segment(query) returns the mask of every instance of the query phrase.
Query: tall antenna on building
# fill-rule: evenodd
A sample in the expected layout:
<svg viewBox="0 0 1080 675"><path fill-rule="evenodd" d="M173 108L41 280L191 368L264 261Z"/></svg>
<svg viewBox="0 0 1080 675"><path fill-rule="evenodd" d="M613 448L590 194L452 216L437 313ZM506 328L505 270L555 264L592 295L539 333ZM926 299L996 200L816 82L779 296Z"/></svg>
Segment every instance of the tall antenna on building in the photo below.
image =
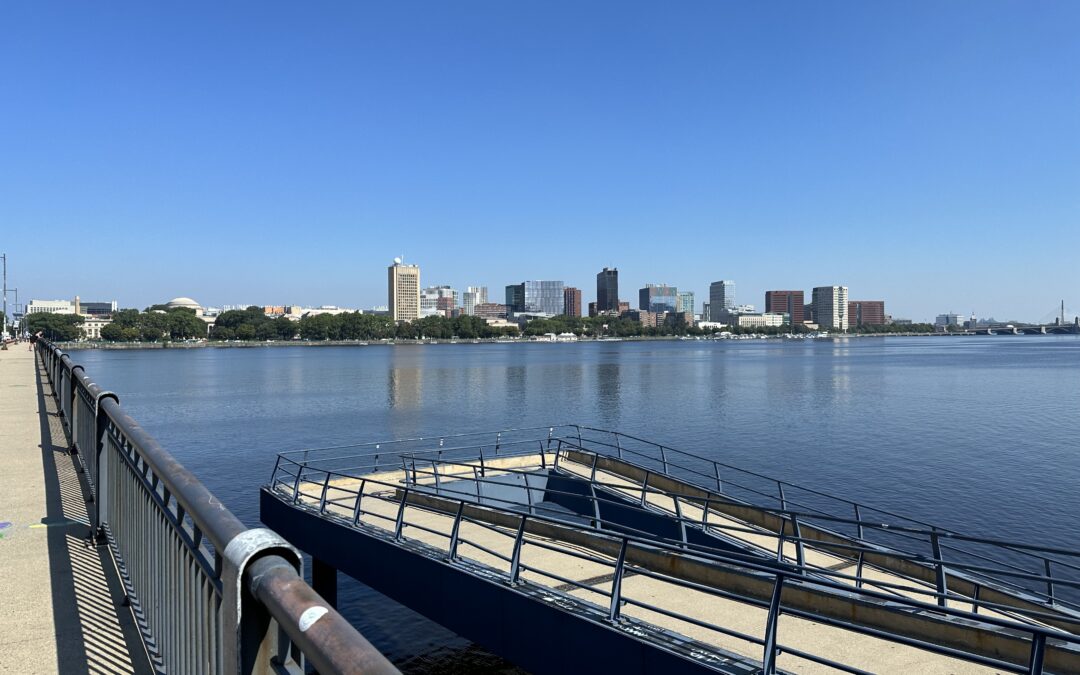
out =
<svg viewBox="0 0 1080 675"><path fill-rule="evenodd" d="M1061 302L1060 325L1064 326L1065 322L1065 310L1064 301L1062 298Z"/></svg>

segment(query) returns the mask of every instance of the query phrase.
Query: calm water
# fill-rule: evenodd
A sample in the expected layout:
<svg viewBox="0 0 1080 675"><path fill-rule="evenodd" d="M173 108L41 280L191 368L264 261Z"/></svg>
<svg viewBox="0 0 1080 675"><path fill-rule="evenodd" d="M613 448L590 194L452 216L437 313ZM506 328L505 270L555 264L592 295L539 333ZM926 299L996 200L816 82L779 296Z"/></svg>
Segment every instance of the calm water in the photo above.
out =
<svg viewBox="0 0 1080 675"><path fill-rule="evenodd" d="M567 344L514 344L111 351L84 351L73 354L95 381L119 394L124 407L248 523L258 523L257 488L269 478L277 451L376 440L571 422L616 429L730 463L974 534L1075 547L1075 518L1080 509L1080 340L1075 336L946 338L871 338L825 341L632 342ZM382 649L404 666L441 670L500 669L506 665L480 654L463 641L354 583L342 587L343 611Z"/></svg>

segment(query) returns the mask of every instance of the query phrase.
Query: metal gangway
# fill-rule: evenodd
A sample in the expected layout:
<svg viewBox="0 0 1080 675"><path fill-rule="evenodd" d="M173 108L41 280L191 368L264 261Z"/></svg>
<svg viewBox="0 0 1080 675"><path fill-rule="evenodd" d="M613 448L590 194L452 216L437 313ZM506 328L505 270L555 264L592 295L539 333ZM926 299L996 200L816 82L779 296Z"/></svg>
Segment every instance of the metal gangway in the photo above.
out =
<svg viewBox="0 0 1080 675"><path fill-rule="evenodd" d="M818 672L1035 673L1080 672L1080 551L968 535L617 432L567 424L553 427L395 441L281 453L270 482L261 491L262 520L314 557L316 589L332 590L334 569L346 573L532 671L549 672L571 669L729 673Z"/></svg>
<svg viewBox="0 0 1080 675"><path fill-rule="evenodd" d="M152 667L159 672L182 674L302 673L308 665L323 673L393 673L398 671L324 599L303 580L300 553L272 530L246 527L202 483L121 409L118 396L94 383L83 368L47 340L37 340L37 352L57 400L59 412L92 494L90 545L108 546Z"/></svg>

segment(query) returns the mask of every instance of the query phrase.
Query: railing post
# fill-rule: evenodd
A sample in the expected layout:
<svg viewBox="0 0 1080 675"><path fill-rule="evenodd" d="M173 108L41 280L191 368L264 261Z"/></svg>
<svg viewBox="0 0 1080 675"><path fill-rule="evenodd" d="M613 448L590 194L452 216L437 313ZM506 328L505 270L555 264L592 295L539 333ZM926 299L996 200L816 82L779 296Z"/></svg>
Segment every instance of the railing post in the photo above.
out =
<svg viewBox="0 0 1080 675"><path fill-rule="evenodd" d="M665 474L669 474L666 448L661 445L660 447L663 470Z"/></svg>
<svg viewBox="0 0 1080 675"><path fill-rule="evenodd" d="M640 503L643 508L646 504L648 488L648 484L651 473L650 471L646 470L644 478L642 485L642 491Z"/></svg>
<svg viewBox="0 0 1080 675"><path fill-rule="evenodd" d="M514 584L518 583L520 571L520 565L521 551L523 544L524 532L527 516L522 515L520 521L515 540L512 556L510 575L510 583Z"/></svg>
<svg viewBox="0 0 1080 675"><path fill-rule="evenodd" d="M118 397L110 392L101 392L95 400L94 433L93 452L95 457L93 483L94 481L94 509L91 535L94 541L101 542L105 540L105 532L103 515L111 487L105 485L101 475L108 475L107 471L103 472L102 467L104 463L112 461L105 451L107 441L108 417L103 409L102 400L109 398L118 403Z"/></svg>
<svg viewBox="0 0 1080 675"><path fill-rule="evenodd" d="M855 518L857 522L857 535L860 540L864 539L864 527L862 521L860 507L858 503L854 503L854 510Z"/></svg>
<svg viewBox="0 0 1080 675"><path fill-rule="evenodd" d="M787 506L783 484L779 481L777 481L778 492L779 494L780 508L785 511L787 510Z"/></svg>
<svg viewBox="0 0 1080 675"><path fill-rule="evenodd" d="M806 575L805 564L804 546L801 536L801 530L798 519L796 514L791 514L791 519L793 530L793 535L796 539L796 555L797 563L801 570L802 574Z"/></svg>
<svg viewBox="0 0 1080 675"><path fill-rule="evenodd" d="M618 620L620 614L621 602L621 587L628 544L628 539L624 537L622 541L617 559L612 582L611 596L611 600L609 608L609 621L614 622Z"/></svg>
<svg viewBox="0 0 1080 675"><path fill-rule="evenodd" d="M723 493L719 464L713 461L717 490L717 492L721 494Z"/></svg>
<svg viewBox="0 0 1080 675"><path fill-rule="evenodd" d="M325 509L331 473L330 472L326 472L321 492L319 504L319 513L323 513Z"/></svg>
<svg viewBox="0 0 1080 675"><path fill-rule="evenodd" d="M781 599L785 577L782 573L778 573L770 601L768 615L765 630L763 659L762 664L762 674L767 675L776 675L776 651L778 620L780 612Z"/></svg>
<svg viewBox="0 0 1080 675"><path fill-rule="evenodd" d="M406 488L403 493L396 518L394 537L395 541L400 541L404 523L404 514L407 502L409 492L409 488Z"/></svg>
<svg viewBox="0 0 1080 675"><path fill-rule="evenodd" d="M1044 564L1045 574L1047 578L1047 593L1049 602L1052 606L1055 602L1055 591L1052 574L1051 561L1049 558L1044 558Z"/></svg>
<svg viewBox="0 0 1080 675"><path fill-rule="evenodd" d="M946 573L940 544L938 531L936 529L931 531L931 538L932 554L936 561L936 588L938 595L938 605L942 607L947 607L947 586Z"/></svg>
<svg viewBox="0 0 1080 675"><path fill-rule="evenodd" d="M856 572L856 588L862 588L863 582L862 574L864 565L864 558L865 550L860 549L858 553Z"/></svg>
<svg viewBox="0 0 1080 675"><path fill-rule="evenodd" d="M451 561L456 559L460 535L460 527L463 515L464 501L459 501L455 519L452 526L451 536L448 551L448 556Z"/></svg>
<svg viewBox="0 0 1080 675"><path fill-rule="evenodd" d="M361 505L363 493L366 485L366 479L361 481L356 497L353 516L353 524L356 525L360 522L362 515Z"/></svg>
<svg viewBox="0 0 1080 675"><path fill-rule="evenodd" d="M1028 670L1029 675L1041 675L1043 672L1043 667L1045 655L1046 635L1042 633L1034 633L1032 639L1032 644Z"/></svg>
<svg viewBox="0 0 1080 675"><path fill-rule="evenodd" d="M620 460L623 456L621 445L620 436L617 432L613 431L612 433L616 444L617 450L617 455Z"/></svg>
<svg viewBox="0 0 1080 675"><path fill-rule="evenodd" d="M592 465L591 470L590 481L595 483L597 469L598 455L594 453Z"/></svg>

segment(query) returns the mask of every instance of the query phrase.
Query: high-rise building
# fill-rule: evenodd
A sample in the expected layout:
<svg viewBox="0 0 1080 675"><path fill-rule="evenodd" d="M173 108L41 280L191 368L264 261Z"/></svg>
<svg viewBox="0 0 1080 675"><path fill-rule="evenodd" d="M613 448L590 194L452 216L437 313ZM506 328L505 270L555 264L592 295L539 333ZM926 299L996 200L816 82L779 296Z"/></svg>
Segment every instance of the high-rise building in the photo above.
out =
<svg viewBox="0 0 1080 675"><path fill-rule="evenodd" d="M605 268L597 274L597 299L596 304L597 312L610 311L617 311L619 299L618 290L618 272L617 268Z"/></svg>
<svg viewBox="0 0 1080 675"><path fill-rule="evenodd" d="M581 290L573 287L564 287L564 311L566 315L573 317L581 317L581 308L582 294Z"/></svg>
<svg viewBox="0 0 1080 675"><path fill-rule="evenodd" d="M791 325L799 325L805 322L804 306L805 302L803 290L776 290L765 292L765 313L788 313Z"/></svg>
<svg viewBox="0 0 1080 675"><path fill-rule="evenodd" d="M403 263L401 258L395 258L394 263L388 267L388 301L390 315L396 322L415 321L420 315L420 268L416 265L407 265Z"/></svg>
<svg viewBox="0 0 1080 675"><path fill-rule="evenodd" d="M423 288L420 293L420 317L439 315L449 316L453 309L457 307L457 291L449 286L442 285Z"/></svg>
<svg viewBox="0 0 1080 675"><path fill-rule="evenodd" d="M677 294L676 312L681 313L688 313L693 314L695 307L695 294L691 291L684 291Z"/></svg>
<svg viewBox="0 0 1080 675"><path fill-rule="evenodd" d="M482 304L488 303L487 294L487 286L475 287L469 286L463 294L462 299L463 313L467 315L472 315L476 306Z"/></svg>
<svg viewBox="0 0 1080 675"><path fill-rule="evenodd" d="M646 284L645 288L639 290L639 309L653 313L674 312L678 301L678 291L676 287L663 284Z"/></svg>
<svg viewBox="0 0 1080 675"><path fill-rule="evenodd" d="M812 292L813 313L819 328L845 331L849 328L848 305L848 288L844 286L827 286L823 287L815 287Z"/></svg>
<svg viewBox="0 0 1080 675"><path fill-rule="evenodd" d="M850 326L886 325L885 304L883 300L865 301L848 301L848 318Z"/></svg>
<svg viewBox="0 0 1080 675"><path fill-rule="evenodd" d="M726 321L730 313L735 306L735 282L730 280L722 280L710 284L709 302L710 306L711 321L716 322L721 322Z"/></svg>
<svg viewBox="0 0 1080 675"><path fill-rule="evenodd" d="M506 286L506 304L512 313L542 313L556 315L564 313L564 286L562 281L549 281L535 280Z"/></svg>

